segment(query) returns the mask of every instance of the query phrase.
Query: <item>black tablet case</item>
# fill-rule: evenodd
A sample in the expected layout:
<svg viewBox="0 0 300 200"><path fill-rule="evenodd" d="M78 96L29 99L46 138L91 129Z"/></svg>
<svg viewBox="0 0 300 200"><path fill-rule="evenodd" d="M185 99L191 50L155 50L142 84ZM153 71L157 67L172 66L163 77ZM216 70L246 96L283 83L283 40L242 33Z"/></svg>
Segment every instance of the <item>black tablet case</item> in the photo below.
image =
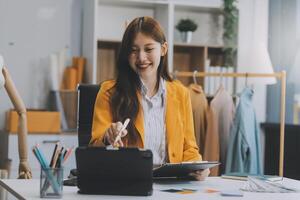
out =
<svg viewBox="0 0 300 200"><path fill-rule="evenodd" d="M152 194L152 171L153 163L152 152L149 150L140 150L136 148L130 148L108 149L104 147L78 147L76 150L76 163L78 171L78 183L79 193L86 194L95 194L118 195L127 195L146 196Z"/></svg>

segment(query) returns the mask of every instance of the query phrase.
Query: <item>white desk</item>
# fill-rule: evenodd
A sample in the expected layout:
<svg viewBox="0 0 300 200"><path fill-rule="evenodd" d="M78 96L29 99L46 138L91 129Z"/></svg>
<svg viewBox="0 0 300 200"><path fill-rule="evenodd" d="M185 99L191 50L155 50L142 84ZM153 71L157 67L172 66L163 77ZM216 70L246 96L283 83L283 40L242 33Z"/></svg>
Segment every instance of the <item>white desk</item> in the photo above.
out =
<svg viewBox="0 0 300 200"><path fill-rule="evenodd" d="M63 199L71 200L82 199L88 200L89 199L145 199L150 200L154 199L173 200L180 199L180 200L184 199L188 200L191 199L195 200L206 199L212 200L217 199L238 199L261 200L266 200L270 199L275 200L300 200L300 193L260 193L244 192L244 197L224 197L219 194L221 193L206 193L205 190L207 189L228 190L232 190L240 188L244 183L244 181L239 181L224 179L217 177L210 177L205 181L201 182L197 181L163 184L159 184L155 183L153 186L153 195L145 197L121 196L93 195L83 195L77 194L77 187L72 187L64 186L63 191ZM29 180L7 179L0 180L0 185L3 187L19 199L39 199L39 180L35 179ZM175 189L180 188L196 189L198 192L191 194L176 194L167 192L163 192L159 190L166 189ZM300 181L285 178L284 183L288 186L292 186L300 189Z"/></svg>

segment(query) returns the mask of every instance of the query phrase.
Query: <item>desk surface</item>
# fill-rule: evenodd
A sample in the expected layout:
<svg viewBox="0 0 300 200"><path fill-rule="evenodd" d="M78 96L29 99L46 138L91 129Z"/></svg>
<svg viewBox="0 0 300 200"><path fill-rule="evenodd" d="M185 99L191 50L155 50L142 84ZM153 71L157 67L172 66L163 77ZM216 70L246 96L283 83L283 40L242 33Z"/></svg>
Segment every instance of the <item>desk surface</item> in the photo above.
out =
<svg viewBox="0 0 300 200"><path fill-rule="evenodd" d="M77 199L99 199L99 197L106 199L149 199L147 200L156 199L162 199L166 200L177 199L194 199L192 200L199 199L232 199L233 197L229 197L225 197L221 196L219 192L215 193L206 193L205 191L208 189L213 189L221 191L228 190L234 190L238 189L242 187L245 181L240 181L234 180L224 179L217 177L210 177L203 181L195 181L175 182L171 182L162 184L156 183L153 186L153 195L146 197L120 196L94 195L85 195L77 194L77 187L72 187L64 186L63 191L63 199L68 199L72 200ZM19 199L39 199L39 180L35 179L30 180L8 179L0 179L0 185ZM235 199L264 200L268 199L277 200L284 200L286 199L291 200L295 199L300 200L300 193L262 193L244 192L244 197L234 197L234 200ZM198 191L192 194L178 194L160 191L166 189L183 189L181 188L194 189ZM300 181L285 178L284 183L288 186L292 186L300 189Z"/></svg>

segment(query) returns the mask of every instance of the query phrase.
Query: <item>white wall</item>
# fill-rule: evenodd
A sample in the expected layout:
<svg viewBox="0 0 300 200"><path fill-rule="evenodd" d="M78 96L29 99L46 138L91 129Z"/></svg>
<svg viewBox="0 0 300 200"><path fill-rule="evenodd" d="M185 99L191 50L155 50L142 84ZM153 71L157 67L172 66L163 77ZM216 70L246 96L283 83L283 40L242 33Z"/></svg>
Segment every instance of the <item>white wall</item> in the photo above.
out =
<svg viewBox="0 0 300 200"><path fill-rule="evenodd" d="M98 7L98 21L96 33L96 37L99 39L108 39L121 41L122 39L123 34L125 30L125 20L128 20L128 23L138 16L150 16L154 17L154 10L151 8L131 7L127 6L124 10L124 6L118 6L106 5L104 4ZM107 16L109 16L109 20L108 21Z"/></svg>
<svg viewBox="0 0 300 200"><path fill-rule="evenodd" d="M270 3L270 23L269 21L270 28L269 39L270 55L274 66L277 71L282 70L286 70L287 74L286 109L286 123L289 124L293 123L293 111L294 97L295 93L300 93L300 83L299 74L300 70L299 64L296 63L300 59L295 57L300 53L300 0L272 0ZM268 95L267 118L268 122L274 122L278 123L280 121L279 114L280 110L278 105L280 104L280 84L276 84L268 88ZM295 68L294 67L294 62L296 62Z"/></svg>
<svg viewBox="0 0 300 200"><path fill-rule="evenodd" d="M245 72L250 71L246 68L252 67L247 64L248 51L250 46L254 39L258 40L268 46L268 21L269 13L268 15L269 5L269 0L239 0L239 15L238 50L238 66L237 71L241 72ZM259 122L264 122L266 119L266 85L254 85L254 90L255 92L253 102L255 106L257 117ZM241 78L237 80L237 92L241 92L245 85L245 80Z"/></svg>
<svg viewBox="0 0 300 200"><path fill-rule="evenodd" d="M69 55L80 55L81 19L81 0L13 0L0 0L0 52L3 56L8 69L9 70L17 88L24 101L27 108L45 108L45 104L49 90L48 74L46 72L48 65L48 56L52 53L56 52L65 47L69 47ZM4 129L5 116L4 118L5 111L13 107L4 90L0 91L0 129Z"/></svg>

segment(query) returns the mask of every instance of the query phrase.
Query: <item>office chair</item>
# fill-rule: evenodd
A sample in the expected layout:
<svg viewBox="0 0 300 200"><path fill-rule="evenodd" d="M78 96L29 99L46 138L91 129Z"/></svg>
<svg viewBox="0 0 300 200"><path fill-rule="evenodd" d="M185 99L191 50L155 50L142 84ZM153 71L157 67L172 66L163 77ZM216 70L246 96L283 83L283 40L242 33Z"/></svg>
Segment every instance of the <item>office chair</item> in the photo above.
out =
<svg viewBox="0 0 300 200"><path fill-rule="evenodd" d="M78 131L78 142L79 146L88 146L89 142L91 138L91 133L93 118L94 106L97 94L99 90L100 86L99 84L80 84L78 87L78 119L77 123Z"/></svg>
<svg viewBox="0 0 300 200"><path fill-rule="evenodd" d="M78 91L78 111L77 120L78 142L79 146L88 146L89 142L91 138L91 133L93 118L94 106L97 94L100 88L100 85L92 84L80 84L77 89ZM69 174L68 179L64 180L63 184L67 186L76 186L77 184L77 169L72 169Z"/></svg>

